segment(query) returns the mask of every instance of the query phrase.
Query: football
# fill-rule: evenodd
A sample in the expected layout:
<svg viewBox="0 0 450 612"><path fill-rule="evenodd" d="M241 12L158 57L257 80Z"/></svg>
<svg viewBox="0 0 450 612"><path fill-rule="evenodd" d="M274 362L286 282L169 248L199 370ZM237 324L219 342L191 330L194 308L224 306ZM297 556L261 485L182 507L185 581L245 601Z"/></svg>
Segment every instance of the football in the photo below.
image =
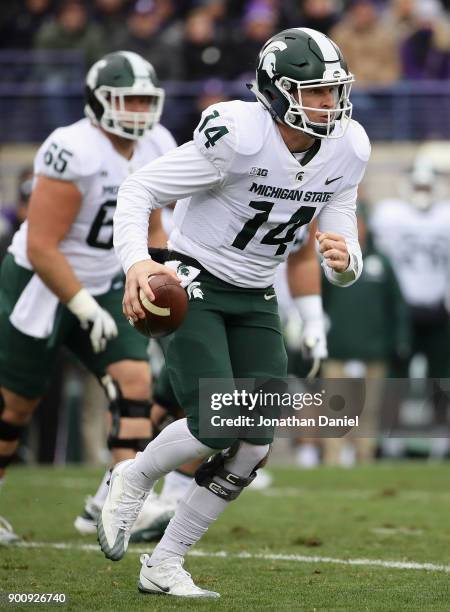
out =
<svg viewBox="0 0 450 612"><path fill-rule="evenodd" d="M139 298L142 307L145 313L145 318L130 322L136 330L147 337L158 338L168 335L177 329L183 321L186 315L188 307L188 297L186 292L169 274L160 274L149 277L149 284L155 296L155 300L151 303L140 289Z"/></svg>

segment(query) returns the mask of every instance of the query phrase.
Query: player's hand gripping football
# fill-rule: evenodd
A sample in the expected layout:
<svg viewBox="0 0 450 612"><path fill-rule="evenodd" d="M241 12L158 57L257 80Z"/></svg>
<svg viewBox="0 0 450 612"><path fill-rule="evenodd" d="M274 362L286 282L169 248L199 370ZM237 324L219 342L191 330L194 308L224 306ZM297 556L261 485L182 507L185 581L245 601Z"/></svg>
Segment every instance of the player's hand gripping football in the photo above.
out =
<svg viewBox="0 0 450 612"><path fill-rule="evenodd" d="M123 312L126 317L135 321L139 318L145 318L145 314L138 298L140 288L150 301L154 301L155 297L149 285L148 280L149 276L160 274L167 274L171 276L178 282L181 282L175 271L150 259L137 262L129 268L126 276L125 291L123 301Z"/></svg>
<svg viewBox="0 0 450 612"><path fill-rule="evenodd" d="M82 329L89 330L89 336L94 352L98 353L106 349L107 341L117 336L118 332L116 324L111 315L99 305L97 301L90 294L87 290L83 288L67 303L68 309L79 319Z"/></svg>
<svg viewBox="0 0 450 612"><path fill-rule="evenodd" d="M316 232L316 238L319 243L319 251L323 256L328 267L329 267L339 273L344 272L348 268L350 261L350 257L344 237L338 234L330 232Z"/></svg>

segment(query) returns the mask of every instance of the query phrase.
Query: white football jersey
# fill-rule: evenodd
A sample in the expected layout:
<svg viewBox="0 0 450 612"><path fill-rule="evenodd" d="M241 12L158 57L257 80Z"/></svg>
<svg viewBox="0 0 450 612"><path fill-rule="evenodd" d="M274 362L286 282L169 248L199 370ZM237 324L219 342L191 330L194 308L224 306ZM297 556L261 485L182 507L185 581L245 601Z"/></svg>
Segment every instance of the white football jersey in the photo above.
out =
<svg viewBox="0 0 450 612"><path fill-rule="evenodd" d="M94 295L102 293L108 289L112 278L122 270L113 248L113 217L119 186L132 172L177 146L167 129L160 125L155 125L152 130L136 142L135 150L131 160L127 160L115 150L111 142L100 129L93 126L89 119L85 118L69 126L56 129L41 146L35 158L34 169L35 176L41 175L74 183L82 194L82 204L74 221L59 247L73 269L79 281ZM32 269L26 253L26 247L28 226L26 221L15 235L9 250L19 265Z"/></svg>
<svg viewBox="0 0 450 612"><path fill-rule="evenodd" d="M125 270L144 256L143 234L136 240L138 229L151 208L162 206L176 199L187 198L176 206L174 218L175 228L170 237L170 248L194 257L212 274L234 285L246 287L266 287L272 284L276 268L289 255L300 227L309 223L319 214L319 231L332 231L343 235L353 256L351 282L360 274L361 258L357 237L355 212L357 186L363 175L371 150L365 130L356 122L352 121L343 139L318 140L305 154L294 155L288 150L275 123L259 102L232 101L213 105L204 111L193 140L146 167L129 178L121 188L115 222L115 245ZM330 275L338 276L328 268Z"/></svg>
<svg viewBox="0 0 450 612"><path fill-rule="evenodd" d="M450 201L436 203L427 211L420 211L411 204L405 201L392 199L380 202L374 209L370 222L377 248L389 258L398 279L403 295L408 303L415 306L431 306L441 303L448 293L450 269Z"/></svg>

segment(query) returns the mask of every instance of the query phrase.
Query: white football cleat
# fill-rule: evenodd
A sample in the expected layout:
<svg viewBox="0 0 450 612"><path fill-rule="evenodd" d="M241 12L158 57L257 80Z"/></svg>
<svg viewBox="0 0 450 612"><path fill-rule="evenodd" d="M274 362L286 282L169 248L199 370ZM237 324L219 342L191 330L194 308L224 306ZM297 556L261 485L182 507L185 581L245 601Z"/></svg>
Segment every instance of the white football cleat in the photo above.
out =
<svg viewBox="0 0 450 612"><path fill-rule="evenodd" d="M82 514L76 517L74 524L75 529L82 535L89 535L97 533L97 521L102 509L94 500L90 495L86 500Z"/></svg>
<svg viewBox="0 0 450 612"><path fill-rule="evenodd" d="M149 494L149 490L143 490L128 482L124 473L134 459L119 462L112 471L110 477L108 494L101 512L98 518L97 531L99 544L106 557L114 561L120 560L124 555L127 549L131 530L144 503Z"/></svg>
<svg viewBox="0 0 450 612"><path fill-rule="evenodd" d="M190 574L183 567L184 559L177 557L172 557L159 564L152 566L147 565L150 555L144 554L139 557L142 565L139 578L138 588L142 593L165 594L174 596L185 597L220 598L219 593L202 589L194 584Z"/></svg>
<svg viewBox="0 0 450 612"><path fill-rule="evenodd" d="M0 516L0 546L6 546L20 542L21 538L16 534L15 534L11 525L5 518Z"/></svg>
<svg viewBox="0 0 450 612"><path fill-rule="evenodd" d="M153 541L161 538L168 524L175 513L177 504L177 500L170 498L163 498L157 494L152 490L145 502L139 515L131 531L130 542L134 542Z"/></svg>

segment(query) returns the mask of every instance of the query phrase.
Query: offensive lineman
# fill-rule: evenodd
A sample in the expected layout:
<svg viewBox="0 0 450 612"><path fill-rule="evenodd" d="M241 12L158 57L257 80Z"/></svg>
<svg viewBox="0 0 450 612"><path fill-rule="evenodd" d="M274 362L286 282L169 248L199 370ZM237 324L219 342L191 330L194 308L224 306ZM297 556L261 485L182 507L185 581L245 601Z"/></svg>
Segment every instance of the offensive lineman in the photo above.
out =
<svg viewBox="0 0 450 612"><path fill-rule="evenodd" d="M102 550L109 559L120 560L126 552L130 530L153 483L178 465L196 458L215 456L202 465L153 554L141 556L140 591L194 597L218 597L217 593L198 588L183 568L184 556L228 505L255 476L255 472L266 460L271 439L202 438L199 432L199 378L257 378L277 380L286 376L286 358L272 284L276 266L287 258L298 229L318 215L318 240L327 279L343 287L354 283L361 273L362 259L357 237L355 207L357 191L371 148L363 128L351 119L350 87L353 79L337 46L324 35L311 29L293 28L272 37L261 50L253 89L258 102L231 101L206 108L191 141L148 165L125 181L120 190L114 223L114 245L127 275L123 312L132 319L144 316L136 296L140 287L151 300L147 278L162 268L148 256L145 228L150 211L187 196L192 196L175 212L175 229L169 243L175 258L200 270L191 294L189 313L182 326L172 335L166 355L171 382L187 417L169 425L136 459L121 463L112 471L110 490L97 525Z"/></svg>
<svg viewBox="0 0 450 612"><path fill-rule="evenodd" d="M104 383L110 400L112 426L109 441L115 462L134 456L137 450L145 447L150 436L150 374L146 350L148 341L132 330L121 311L123 285L121 267L113 249L112 222L119 186L128 175L176 146L169 132L158 124L164 101L164 92L158 85L153 66L137 54L121 51L107 55L92 66L86 78L86 118L54 131L40 148L35 159L35 178L28 219L15 235L1 269L0 284L0 461L0 479L12 458L22 431L29 422L47 383L60 346L64 344ZM0 533L0 539L7 543L17 539L6 526ZM107 487L104 482L96 495L106 497Z"/></svg>

